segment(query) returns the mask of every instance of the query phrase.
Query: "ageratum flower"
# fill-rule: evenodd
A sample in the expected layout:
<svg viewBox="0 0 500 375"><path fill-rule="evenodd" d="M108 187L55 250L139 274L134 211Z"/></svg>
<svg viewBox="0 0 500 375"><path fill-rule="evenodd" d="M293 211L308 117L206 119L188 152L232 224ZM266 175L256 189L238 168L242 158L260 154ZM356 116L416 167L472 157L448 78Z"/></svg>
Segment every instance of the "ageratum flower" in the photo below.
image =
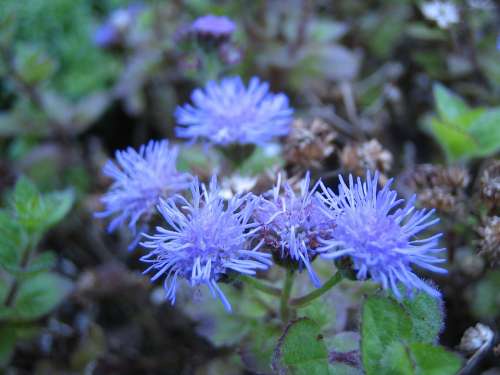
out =
<svg viewBox="0 0 500 375"><path fill-rule="evenodd" d="M131 231L135 233L137 223L141 217L147 217L153 213L156 205L162 197L167 197L189 187L192 177L186 173L181 173L176 170L176 159L179 150L175 147L169 147L168 141L151 141L147 144L141 146L138 152L130 147L125 150L116 152L116 163L110 160L104 165L103 174L115 180L108 191L101 199L105 207L104 211L96 213L96 217L103 217L114 216L108 227L109 232L126 223Z"/></svg>
<svg viewBox="0 0 500 375"><path fill-rule="evenodd" d="M440 296L439 292L415 275L411 266L416 266L429 271L446 274L446 270L435 265L446 260L435 256L445 250L438 247L439 234L420 239L416 236L437 223L440 219L432 219L433 211L415 210L415 197L413 197L403 206L404 199L398 199L396 191L390 190L391 179L381 190L377 190L378 172L372 177L368 171L366 182L362 182L359 177L355 183L353 177L349 175L349 187L340 176L339 195L324 187L322 198L327 208L325 212L338 217L331 238L322 241L321 252L325 259L335 259L346 256L351 258L357 278L363 280L369 276L374 281L381 284L384 289L391 289L397 298L402 298L397 284L403 285L409 295L413 289L422 290L433 296Z"/></svg>
<svg viewBox="0 0 500 375"><path fill-rule="evenodd" d="M281 176L279 176L277 184L268 198L261 197L257 208L254 213L255 219L260 225L260 229L256 236L263 239L266 245L274 250L275 254L282 260L291 261L297 265L300 270L306 268L311 281L316 288L322 285L311 264L317 253L316 249L320 245L319 241L321 237L327 238L333 226L334 221L330 214L324 214L320 201L315 195L319 182L310 189L310 177L308 172L302 183L300 193L296 194L288 183L282 185L283 191L281 195Z"/></svg>
<svg viewBox="0 0 500 375"><path fill-rule="evenodd" d="M220 82L210 81L204 89L196 89L191 96L193 105L187 104L182 107L178 107L175 114L179 125L176 129L177 137L193 139L202 139L217 145L226 146L232 144L254 144L261 145L269 142L275 138L287 135L289 131L292 119L293 109L289 107L288 99L283 93L273 94L269 92L269 85L255 77L250 80L248 87L245 87L240 77L223 78Z"/></svg>
<svg viewBox="0 0 500 375"><path fill-rule="evenodd" d="M191 26L191 30L195 33L201 36L210 36L216 38L229 38L236 28L236 24L229 18L224 16L217 16L209 14L198 18L193 22Z"/></svg>
<svg viewBox="0 0 500 375"><path fill-rule="evenodd" d="M255 200L250 194L235 196L226 202L220 195L215 176L213 177L208 190L195 179L190 188L192 197L191 202L178 195L160 203L157 208L167 223L165 227L158 227L155 235L144 235L148 239L141 244L152 251L140 259L150 265L145 272L154 272L152 282L163 276L166 298L174 305L178 279L185 279L193 287L204 284L210 289L214 297L219 297L226 309L231 312L231 305L217 284L217 282L231 271L253 276L257 270L267 269L272 263L269 254L258 251L264 242L262 241L251 248L249 239L256 225L250 222L255 205Z"/></svg>

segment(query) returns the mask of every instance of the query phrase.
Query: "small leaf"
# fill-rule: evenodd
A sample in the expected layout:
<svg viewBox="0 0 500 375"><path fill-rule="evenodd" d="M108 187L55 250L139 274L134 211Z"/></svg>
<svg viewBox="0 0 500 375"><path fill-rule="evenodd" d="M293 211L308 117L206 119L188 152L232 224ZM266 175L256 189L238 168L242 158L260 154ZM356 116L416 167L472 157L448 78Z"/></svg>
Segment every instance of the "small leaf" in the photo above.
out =
<svg viewBox="0 0 500 375"><path fill-rule="evenodd" d="M414 343L409 345L409 348L416 367L415 375L455 375L461 367L461 360L459 356L444 349L444 348L423 343Z"/></svg>
<svg viewBox="0 0 500 375"><path fill-rule="evenodd" d="M14 305L17 314L17 318L24 320L31 320L36 319L45 315L52 311L69 293L72 286L69 280L53 273L40 273L22 282L19 289Z"/></svg>
<svg viewBox="0 0 500 375"><path fill-rule="evenodd" d="M380 374L380 364L387 348L395 342L403 340L410 340L412 335L412 323L410 318L403 308L392 299L380 297L370 297L365 302L362 310L361 339L361 352L363 365L365 370L368 375L375 374Z"/></svg>
<svg viewBox="0 0 500 375"><path fill-rule="evenodd" d="M475 153L478 156L486 156L491 155L500 150L500 107L486 111L471 124L468 132L477 140L480 145Z"/></svg>
<svg viewBox="0 0 500 375"><path fill-rule="evenodd" d="M441 119L445 122L452 123L456 123L459 118L465 114L470 110L464 100L442 85L437 83L433 87L433 92L436 105L438 113Z"/></svg>
<svg viewBox="0 0 500 375"><path fill-rule="evenodd" d="M68 213L73 205L74 199L74 192L71 190L62 191L49 193L44 196L46 215L46 220L45 225L49 227L54 225L61 221Z"/></svg>
<svg viewBox="0 0 500 375"><path fill-rule="evenodd" d="M398 341L394 341L386 348L383 356L380 363L380 368L378 374L383 375L397 374L400 375L415 375L415 370L410 353L408 349L403 343Z"/></svg>
<svg viewBox="0 0 500 375"><path fill-rule="evenodd" d="M276 371L280 370L286 373L311 375L316 374L329 374L328 363L328 353L321 334L319 326L312 320L307 318L300 318L289 325L281 337L276 348L273 363L273 367Z"/></svg>
<svg viewBox="0 0 500 375"><path fill-rule="evenodd" d="M443 328L444 313L443 308L443 302L439 299L431 296L423 292L419 292L412 298L407 298L402 302L403 306L408 313L412 321L412 337L414 341L433 344L433 343L437 343L439 334Z"/></svg>
<svg viewBox="0 0 500 375"><path fill-rule="evenodd" d="M30 85L36 84L49 78L51 74L55 71L56 66L54 61L44 52L37 48L31 47L22 47L16 56L15 63L17 72L21 77L23 81Z"/></svg>

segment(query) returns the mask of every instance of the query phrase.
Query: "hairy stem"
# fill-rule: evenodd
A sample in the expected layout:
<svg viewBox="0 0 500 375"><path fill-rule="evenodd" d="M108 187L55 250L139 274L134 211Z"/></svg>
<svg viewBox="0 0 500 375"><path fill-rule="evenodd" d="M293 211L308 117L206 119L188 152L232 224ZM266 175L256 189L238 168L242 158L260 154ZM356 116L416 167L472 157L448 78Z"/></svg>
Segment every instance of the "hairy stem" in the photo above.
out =
<svg viewBox="0 0 500 375"><path fill-rule="evenodd" d="M280 301L280 314L282 321L286 323L289 317L289 301L292 289L294 277L294 270L287 270L284 283Z"/></svg>
<svg viewBox="0 0 500 375"><path fill-rule="evenodd" d="M328 291L342 280L342 276L339 271L323 284L323 286L301 297L295 298L290 301L290 306L295 307L303 307L322 295Z"/></svg>

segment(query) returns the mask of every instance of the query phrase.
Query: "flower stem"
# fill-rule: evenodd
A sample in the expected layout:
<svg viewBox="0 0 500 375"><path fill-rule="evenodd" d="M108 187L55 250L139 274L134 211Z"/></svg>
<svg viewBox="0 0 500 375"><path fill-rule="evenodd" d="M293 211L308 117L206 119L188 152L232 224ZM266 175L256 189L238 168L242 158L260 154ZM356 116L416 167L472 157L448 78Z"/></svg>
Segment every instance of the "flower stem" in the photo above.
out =
<svg viewBox="0 0 500 375"><path fill-rule="evenodd" d="M267 284L260 281L252 277L244 275L240 275L239 278L242 281L256 289L267 294L275 296L280 297L282 293L280 289Z"/></svg>
<svg viewBox="0 0 500 375"><path fill-rule="evenodd" d="M294 277L294 271L289 269L288 269L286 273L285 279L281 296L280 303L280 315L283 322L286 323L289 317L289 301L292 289Z"/></svg>
<svg viewBox="0 0 500 375"><path fill-rule="evenodd" d="M338 272L324 283L323 286L301 297L295 298L290 301L290 306L297 308L305 306L328 291L342 280L342 276L340 272Z"/></svg>

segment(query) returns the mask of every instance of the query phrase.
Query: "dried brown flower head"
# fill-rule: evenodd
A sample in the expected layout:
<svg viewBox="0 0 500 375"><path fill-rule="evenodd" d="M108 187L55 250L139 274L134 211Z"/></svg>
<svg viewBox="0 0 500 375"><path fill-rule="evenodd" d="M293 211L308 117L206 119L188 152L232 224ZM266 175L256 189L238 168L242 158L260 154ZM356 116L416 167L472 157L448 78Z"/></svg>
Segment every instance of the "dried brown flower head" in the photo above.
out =
<svg viewBox="0 0 500 375"><path fill-rule="evenodd" d="M358 144L349 144L344 147L340 155L340 160L343 167L348 170L353 172L358 175L364 175L367 170L377 170L383 174L388 172L392 168L393 158L391 152L383 148L381 144L375 139Z"/></svg>
<svg viewBox="0 0 500 375"><path fill-rule="evenodd" d="M500 160L497 160L492 163L484 170L480 180L481 190L481 195L484 200L491 204L495 206L500 206Z"/></svg>
<svg viewBox="0 0 500 375"><path fill-rule="evenodd" d="M286 140L284 150L285 159L289 164L307 168L313 167L317 168L320 167L322 162L334 152L335 147L333 143L338 134L325 122L317 117L310 121L303 119L296 119L293 123L292 131Z"/></svg>
<svg viewBox="0 0 500 375"><path fill-rule="evenodd" d="M422 205L429 208L435 208L443 212L450 213L455 213L463 211L466 197L465 193L465 189L468 185L470 180L469 175L466 169L458 167L452 167L440 166L429 164L423 164L416 167L414 171L407 176L408 184L412 190L416 192L419 200Z"/></svg>
<svg viewBox="0 0 500 375"><path fill-rule="evenodd" d="M488 218L484 226L480 227L478 231L481 238L479 244L479 254L483 256L488 259L492 266L500 265L500 217L496 216Z"/></svg>

